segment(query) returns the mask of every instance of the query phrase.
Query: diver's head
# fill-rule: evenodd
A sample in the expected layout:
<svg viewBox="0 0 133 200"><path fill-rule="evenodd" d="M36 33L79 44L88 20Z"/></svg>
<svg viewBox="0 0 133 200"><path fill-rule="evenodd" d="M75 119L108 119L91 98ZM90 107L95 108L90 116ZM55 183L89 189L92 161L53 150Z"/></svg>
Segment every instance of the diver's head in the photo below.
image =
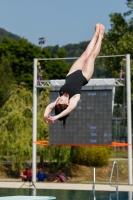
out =
<svg viewBox="0 0 133 200"><path fill-rule="evenodd" d="M67 104L56 104L55 109L55 115L57 115L64 111L68 106ZM65 116L58 119L58 120L63 121L63 125L65 129L66 122L66 119L69 115L69 114Z"/></svg>
<svg viewBox="0 0 133 200"><path fill-rule="evenodd" d="M65 92L62 96L58 97L57 102L56 100L56 105L60 104L64 104L68 105L69 103L69 95L66 93Z"/></svg>

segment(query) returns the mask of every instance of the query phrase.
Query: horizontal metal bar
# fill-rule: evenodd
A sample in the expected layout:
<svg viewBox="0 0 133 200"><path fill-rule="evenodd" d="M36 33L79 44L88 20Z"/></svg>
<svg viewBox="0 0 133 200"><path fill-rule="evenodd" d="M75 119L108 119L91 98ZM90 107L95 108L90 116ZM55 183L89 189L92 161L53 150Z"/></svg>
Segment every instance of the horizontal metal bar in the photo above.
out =
<svg viewBox="0 0 133 200"><path fill-rule="evenodd" d="M35 87L40 88L48 88L50 87L54 88L52 87L56 88L60 88L62 86L60 85L56 85L52 86L54 85L48 86L47 85L41 86L42 85L38 86L38 85ZM92 86L88 86L88 88L97 87L103 87L101 86L106 87L108 86L106 85L94 85ZM122 85L118 85L114 84L115 85L108 85L111 86L122 87ZM85 90L87 90L86 87ZM93 90L94 90L94 89L93 88Z"/></svg>
<svg viewBox="0 0 133 200"><path fill-rule="evenodd" d="M54 86L35 86L38 88L52 88Z"/></svg>
<svg viewBox="0 0 133 200"><path fill-rule="evenodd" d="M37 57L38 61L43 60L70 60L75 59L75 60L79 58L80 57L67 57L69 58L65 57L67 58L38 58Z"/></svg>
<svg viewBox="0 0 133 200"><path fill-rule="evenodd" d="M103 58L106 57L104 58L109 57L122 57L127 55L125 54L121 55L113 55L101 56L96 57L99 58Z"/></svg>
<svg viewBox="0 0 133 200"><path fill-rule="evenodd" d="M67 57L65 58L37 58L38 61L43 60L75 60L79 58L80 57ZM121 55L113 55L101 56L96 57L98 58L102 58L115 57L122 57L127 55L125 54Z"/></svg>

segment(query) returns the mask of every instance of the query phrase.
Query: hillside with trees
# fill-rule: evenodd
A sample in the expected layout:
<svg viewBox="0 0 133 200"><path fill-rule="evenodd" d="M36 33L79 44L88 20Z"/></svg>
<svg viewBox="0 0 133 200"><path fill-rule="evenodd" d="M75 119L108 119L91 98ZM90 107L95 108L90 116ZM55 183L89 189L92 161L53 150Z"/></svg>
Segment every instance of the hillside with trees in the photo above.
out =
<svg viewBox="0 0 133 200"><path fill-rule="evenodd" d="M17 35L7 31L5 29L1 28L0 29L0 43L1 43L4 36L6 36L11 39L18 41L22 38L21 37Z"/></svg>

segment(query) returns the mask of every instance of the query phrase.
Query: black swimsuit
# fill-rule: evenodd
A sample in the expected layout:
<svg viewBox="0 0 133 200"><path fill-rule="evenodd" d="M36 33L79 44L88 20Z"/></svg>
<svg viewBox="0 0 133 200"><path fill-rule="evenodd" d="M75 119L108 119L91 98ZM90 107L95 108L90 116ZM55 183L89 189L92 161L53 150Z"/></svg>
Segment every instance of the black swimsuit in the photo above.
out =
<svg viewBox="0 0 133 200"><path fill-rule="evenodd" d="M64 85L60 88L59 94L61 97L64 93L68 93L69 95L69 100L72 97L77 94L81 94L81 90L82 86L86 85L88 82L87 80L83 75L81 70L77 70L66 77L66 81Z"/></svg>

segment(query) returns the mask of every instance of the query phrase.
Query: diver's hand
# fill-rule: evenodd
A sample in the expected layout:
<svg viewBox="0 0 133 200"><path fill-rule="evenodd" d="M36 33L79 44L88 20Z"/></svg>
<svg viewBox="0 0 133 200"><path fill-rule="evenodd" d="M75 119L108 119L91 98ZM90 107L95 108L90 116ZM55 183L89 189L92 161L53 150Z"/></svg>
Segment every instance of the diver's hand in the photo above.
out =
<svg viewBox="0 0 133 200"><path fill-rule="evenodd" d="M50 115L46 115L48 116L44 116L44 122L49 123L49 121Z"/></svg>
<svg viewBox="0 0 133 200"><path fill-rule="evenodd" d="M52 118L55 118L49 115L48 116L44 116L44 121L49 124L53 124L54 123L54 119Z"/></svg>

